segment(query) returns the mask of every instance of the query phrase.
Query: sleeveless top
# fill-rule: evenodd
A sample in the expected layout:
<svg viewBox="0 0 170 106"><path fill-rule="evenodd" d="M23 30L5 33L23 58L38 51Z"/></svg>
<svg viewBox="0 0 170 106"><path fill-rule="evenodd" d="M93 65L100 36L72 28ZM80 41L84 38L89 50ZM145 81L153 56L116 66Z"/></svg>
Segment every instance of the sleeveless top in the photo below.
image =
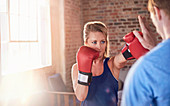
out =
<svg viewBox="0 0 170 106"><path fill-rule="evenodd" d="M88 94L86 98L81 104L81 106L117 106L118 96L117 97L118 87L118 82L114 76L112 74L109 68L107 63L109 59L110 58L106 58L104 61L104 70L102 74L98 76L93 76L92 78L92 82L90 84Z"/></svg>

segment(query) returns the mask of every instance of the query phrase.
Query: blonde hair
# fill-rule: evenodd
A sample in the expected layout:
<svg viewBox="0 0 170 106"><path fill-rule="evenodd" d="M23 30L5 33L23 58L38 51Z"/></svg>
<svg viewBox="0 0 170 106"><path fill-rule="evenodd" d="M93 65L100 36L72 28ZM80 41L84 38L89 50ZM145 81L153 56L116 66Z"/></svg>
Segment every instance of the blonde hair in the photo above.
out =
<svg viewBox="0 0 170 106"><path fill-rule="evenodd" d="M155 15L154 6L160 9L164 10L164 11L168 16L169 18L170 16L170 0L149 0L148 3L148 9L149 11L154 13Z"/></svg>
<svg viewBox="0 0 170 106"><path fill-rule="evenodd" d="M108 50L109 46L109 42L107 32L107 28L105 24L99 21L94 21L92 22L87 22L84 26L83 35L84 43L87 42L87 41L89 37L89 33L92 32L102 32L106 37L106 49L104 55L106 57L108 57L109 48Z"/></svg>

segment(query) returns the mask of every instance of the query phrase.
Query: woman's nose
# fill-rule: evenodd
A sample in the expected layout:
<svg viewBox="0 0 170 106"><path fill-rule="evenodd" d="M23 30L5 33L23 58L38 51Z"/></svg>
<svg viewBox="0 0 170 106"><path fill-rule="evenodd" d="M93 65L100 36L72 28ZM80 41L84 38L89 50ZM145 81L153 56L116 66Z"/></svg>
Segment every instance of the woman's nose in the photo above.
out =
<svg viewBox="0 0 170 106"><path fill-rule="evenodd" d="M99 51L101 47L101 45L99 44L97 44L96 47Z"/></svg>

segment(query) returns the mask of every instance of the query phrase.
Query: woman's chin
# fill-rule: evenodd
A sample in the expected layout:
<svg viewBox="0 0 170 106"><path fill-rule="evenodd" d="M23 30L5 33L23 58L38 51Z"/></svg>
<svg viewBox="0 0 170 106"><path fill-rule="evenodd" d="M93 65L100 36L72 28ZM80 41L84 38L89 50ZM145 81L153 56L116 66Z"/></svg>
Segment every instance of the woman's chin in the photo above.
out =
<svg viewBox="0 0 170 106"><path fill-rule="evenodd" d="M98 58L103 58L104 56L104 54L102 53L100 53Z"/></svg>

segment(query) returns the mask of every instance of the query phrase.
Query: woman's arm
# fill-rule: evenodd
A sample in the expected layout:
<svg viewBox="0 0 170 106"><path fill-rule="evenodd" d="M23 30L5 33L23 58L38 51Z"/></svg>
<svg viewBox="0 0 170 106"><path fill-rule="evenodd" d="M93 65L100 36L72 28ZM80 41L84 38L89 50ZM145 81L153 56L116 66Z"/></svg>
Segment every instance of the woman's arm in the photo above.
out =
<svg viewBox="0 0 170 106"><path fill-rule="evenodd" d="M91 72L92 64L93 60L94 60L99 57L99 52L94 49L91 48L86 46L81 46L78 51L77 54L77 60L78 64L73 65L72 69L72 73L73 87L76 95L79 100L81 101L85 100L85 99L87 96L88 91L88 87L91 81L92 75L92 70Z"/></svg>
<svg viewBox="0 0 170 106"><path fill-rule="evenodd" d="M120 69L124 67L127 60L126 60L121 52L120 53L116 55L113 61L114 66L118 69L120 70Z"/></svg>
<svg viewBox="0 0 170 106"><path fill-rule="evenodd" d="M78 83L78 67L77 63L73 65L72 68L72 78L73 88L76 96L78 100L83 101L86 99L88 92L88 86L83 85L79 84Z"/></svg>
<svg viewBox="0 0 170 106"><path fill-rule="evenodd" d="M119 76L120 69L124 67L126 63L127 60L125 59L121 52L120 53L113 57L111 57L108 63L109 67L110 68L112 73L114 77L118 80Z"/></svg>

